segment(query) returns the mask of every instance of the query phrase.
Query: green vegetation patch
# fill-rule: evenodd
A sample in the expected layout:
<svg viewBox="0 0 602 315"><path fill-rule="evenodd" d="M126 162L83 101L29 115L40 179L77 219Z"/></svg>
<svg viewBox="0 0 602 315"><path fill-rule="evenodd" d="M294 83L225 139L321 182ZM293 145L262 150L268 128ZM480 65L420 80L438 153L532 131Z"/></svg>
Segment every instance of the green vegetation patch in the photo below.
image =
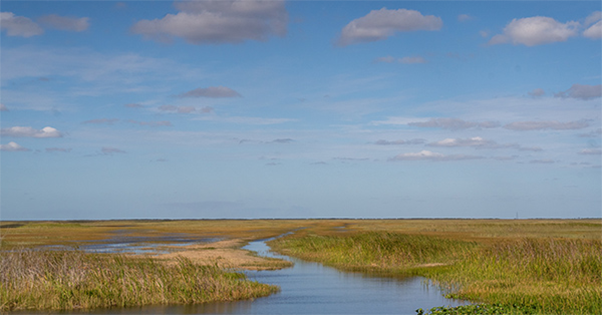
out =
<svg viewBox="0 0 602 315"><path fill-rule="evenodd" d="M84 253L80 251L41 251L24 249L1 253L0 258L0 311L7 311L29 309L74 309L117 306L122 307L154 304L199 303L214 301L228 301L261 297L278 291L278 287L247 280L244 274L224 271L216 266L203 266L186 259L180 259L175 263L162 263L149 258L134 258L118 255L105 255Z"/></svg>

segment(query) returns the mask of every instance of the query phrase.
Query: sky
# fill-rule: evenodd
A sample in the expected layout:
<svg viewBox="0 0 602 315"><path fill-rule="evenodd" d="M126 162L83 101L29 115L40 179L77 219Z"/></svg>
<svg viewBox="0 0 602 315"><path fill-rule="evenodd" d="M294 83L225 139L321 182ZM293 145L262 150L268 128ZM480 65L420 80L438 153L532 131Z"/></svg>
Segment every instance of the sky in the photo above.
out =
<svg viewBox="0 0 602 315"><path fill-rule="evenodd" d="M602 10L600 1L469 1L174 1L2 1L0 9L1 40L0 45L0 220L272 218L596 218L602 217L601 153Z"/></svg>

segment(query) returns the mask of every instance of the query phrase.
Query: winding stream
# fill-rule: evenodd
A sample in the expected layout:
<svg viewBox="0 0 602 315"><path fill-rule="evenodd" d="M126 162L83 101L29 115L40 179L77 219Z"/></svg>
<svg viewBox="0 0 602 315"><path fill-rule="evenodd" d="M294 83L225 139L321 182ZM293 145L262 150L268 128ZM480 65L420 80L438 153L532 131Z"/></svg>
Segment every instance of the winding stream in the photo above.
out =
<svg viewBox="0 0 602 315"><path fill-rule="evenodd" d="M419 308L428 309L438 306L454 306L467 304L461 301L447 299L442 296L442 292L436 287L425 283L424 279L419 277L405 278L378 277L357 273L342 272L322 265L272 253L266 243L269 239L251 242L242 248L256 252L261 256L279 258L294 261L295 267L272 271L245 271L249 278L260 282L278 285L282 289L278 293L251 301L224 302L190 305L162 305L124 308L96 309L84 312L80 311L72 311L56 312L63 314L416 314L415 310Z"/></svg>

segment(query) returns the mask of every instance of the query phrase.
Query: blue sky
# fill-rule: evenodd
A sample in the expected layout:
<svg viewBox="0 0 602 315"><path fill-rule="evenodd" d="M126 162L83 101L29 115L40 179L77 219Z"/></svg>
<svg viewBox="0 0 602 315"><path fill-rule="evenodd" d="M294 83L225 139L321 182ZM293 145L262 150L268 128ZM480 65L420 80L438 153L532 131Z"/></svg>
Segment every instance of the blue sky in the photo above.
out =
<svg viewBox="0 0 602 315"><path fill-rule="evenodd" d="M408 218L515 218L559 218L600 217L602 205L601 169L602 18L600 1L543 2L289 1L201 1L197 2L141 1L2 1L1 13L1 220L164 218L303 218L307 217Z"/></svg>

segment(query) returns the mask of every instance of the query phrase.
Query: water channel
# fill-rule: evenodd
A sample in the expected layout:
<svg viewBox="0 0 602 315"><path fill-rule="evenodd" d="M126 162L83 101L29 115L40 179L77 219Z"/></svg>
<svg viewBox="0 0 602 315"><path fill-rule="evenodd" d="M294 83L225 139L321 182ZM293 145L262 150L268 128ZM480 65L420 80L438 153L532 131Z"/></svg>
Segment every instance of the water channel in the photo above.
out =
<svg viewBox="0 0 602 315"><path fill-rule="evenodd" d="M264 240L257 240L242 248L256 252L261 256L280 258L293 261L295 267L272 271L245 271L248 277L259 282L278 285L282 290L270 296L249 301L223 302L192 305L164 305L122 308L100 309L57 312L54 314L398 314L416 314L415 310L419 308L428 309L438 306L454 306L466 304L465 302L445 298L437 287L425 283L424 279L419 277L403 278L380 277L358 273L343 272L322 265L272 253Z"/></svg>

